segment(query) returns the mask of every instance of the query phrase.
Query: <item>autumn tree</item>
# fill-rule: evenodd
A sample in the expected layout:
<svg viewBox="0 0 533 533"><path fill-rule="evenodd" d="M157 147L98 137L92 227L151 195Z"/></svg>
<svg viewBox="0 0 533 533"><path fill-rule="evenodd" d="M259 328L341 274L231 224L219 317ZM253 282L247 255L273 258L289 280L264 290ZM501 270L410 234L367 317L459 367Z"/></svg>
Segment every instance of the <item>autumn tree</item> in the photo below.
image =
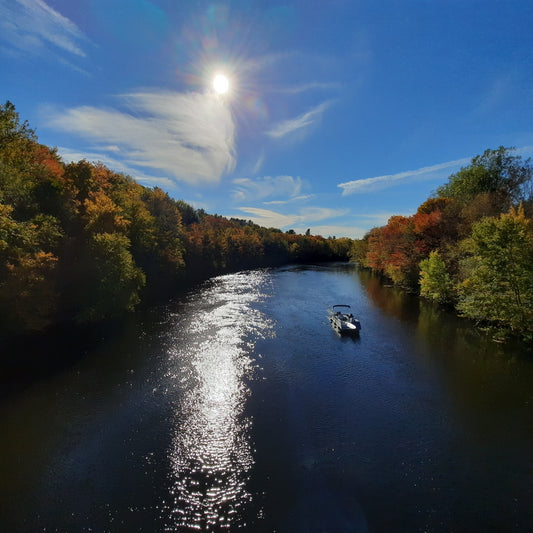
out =
<svg viewBox="0 0 533 533"><path fill-rule="evenodd" d="M368 251L366 257L366 264L371 268L387 276L396 284L410 286L415 286L418 273L418 264L421 259L420 253L417 247L417 237L415 231L415 225L412 217L392 216L385 227L371 229L368 238Z"/></svg>
<svg viewBox="0 0 533 533"><path fill-rule="evenodd" d="M90 192L84 203L84 213L83 218L85 222L85 230L94 233L107 233L120 232L125 233L129 225L129 221L124 218L122 209L114 203L112 199L102 190Z"/></svg>

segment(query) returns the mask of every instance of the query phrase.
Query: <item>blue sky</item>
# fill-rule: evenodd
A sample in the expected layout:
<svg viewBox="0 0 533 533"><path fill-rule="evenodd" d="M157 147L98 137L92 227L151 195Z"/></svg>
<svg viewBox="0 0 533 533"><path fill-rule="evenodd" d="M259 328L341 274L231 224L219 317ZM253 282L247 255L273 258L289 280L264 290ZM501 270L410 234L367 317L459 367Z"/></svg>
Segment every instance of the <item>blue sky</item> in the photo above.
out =
<svg viewBox="0 0 533 533"><path fill-rule="evenodd" d="M0 99L13 101L22 117L34 127L42 143L57 147L64 160L102 161L115 171L127 172L145 186L159 186L175 197L212 213L251 220L262 225L330 236L359 238L372 227L383 225L392 214L411 215L447 177L486 149L512 145L524 158L533 155L533 4L531 0L372 0L202 2L166 0L0 0ZM216 94L211 82L219 71L229 78L230 88L226 94Z"/></svg>

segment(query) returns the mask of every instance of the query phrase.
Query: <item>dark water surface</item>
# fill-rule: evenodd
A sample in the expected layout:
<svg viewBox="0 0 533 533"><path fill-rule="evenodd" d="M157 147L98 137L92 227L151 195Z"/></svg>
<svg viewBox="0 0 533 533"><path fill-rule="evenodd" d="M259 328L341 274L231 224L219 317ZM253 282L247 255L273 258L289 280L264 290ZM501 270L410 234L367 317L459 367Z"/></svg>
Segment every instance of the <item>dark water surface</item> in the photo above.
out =
<svg viewBox="0 0 533 533"><path fill-rule="evenodd" d="M4 398L0 406L0 531L207 531L232 530L292 532L533 532L533 358L522 347L497 344L469 329L469 324L394 289L346 264L245 272L212 279L173 304L136 318L120 333L104 341L74 366ZM341 338L331 329L325 313L332 304L351 304L363 326L360 339Z"/></svg>

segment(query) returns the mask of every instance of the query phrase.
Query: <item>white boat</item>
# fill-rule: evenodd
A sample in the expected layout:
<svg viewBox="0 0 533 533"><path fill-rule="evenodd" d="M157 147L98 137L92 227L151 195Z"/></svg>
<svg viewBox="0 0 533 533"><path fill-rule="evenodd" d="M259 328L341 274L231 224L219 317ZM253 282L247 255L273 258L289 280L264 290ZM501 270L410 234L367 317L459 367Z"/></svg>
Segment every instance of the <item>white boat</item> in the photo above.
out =
<svg viewBox="0 0 533 533"><path fill-rule="evenodd" d="M334 305L329 312L329 319L332 326L339 334L359 334L361 327L359 320L354 317L351 311L351 307L348 305Z"/></svg>

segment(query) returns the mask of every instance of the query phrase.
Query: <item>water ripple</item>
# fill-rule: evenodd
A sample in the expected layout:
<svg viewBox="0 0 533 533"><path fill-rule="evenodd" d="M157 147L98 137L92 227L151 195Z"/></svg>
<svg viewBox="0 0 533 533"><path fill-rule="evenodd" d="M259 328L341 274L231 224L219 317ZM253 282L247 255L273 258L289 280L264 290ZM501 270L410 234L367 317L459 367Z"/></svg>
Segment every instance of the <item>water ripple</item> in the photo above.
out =
<svg viewBox="0 0 533 533"><path fill-rule="evenodd" d="M181 531L185 529L208 531L243 527L245 510L253 498L247 486L254 461L250 439L251 420L244 415L244 407L250 391L248 384L254 375L255 368L251 355L255 340L272 330L272 324L253 305L265 297L264 287L267 277L260 271L251 273L223 276L215 279L208 290L202 289L203 300L200 304L193 293L186 305L182 320L176 324L174 347L169 347L167 380L187 384L186 392L176 401L175 414L174 437L167 456L171 465L170 500L164 507L165 531Z"/></svg>

